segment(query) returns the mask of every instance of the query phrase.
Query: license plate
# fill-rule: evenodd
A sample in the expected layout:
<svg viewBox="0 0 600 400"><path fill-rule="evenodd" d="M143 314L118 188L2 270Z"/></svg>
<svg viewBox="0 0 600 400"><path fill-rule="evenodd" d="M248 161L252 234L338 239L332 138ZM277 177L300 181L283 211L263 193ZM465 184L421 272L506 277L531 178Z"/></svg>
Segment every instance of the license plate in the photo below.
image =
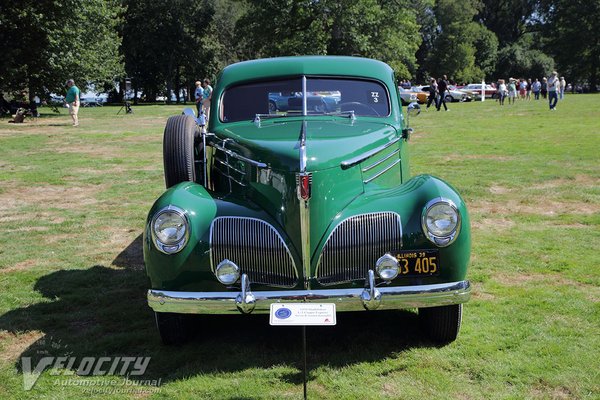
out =
<svg viewBox="0 0 600 400"><path fill-rule="evenodd" d="M438 275L440 270L439 259L439 250L409 250L407 251L400 251L396 256L399 263L399 276L427 276Z"/></svg>

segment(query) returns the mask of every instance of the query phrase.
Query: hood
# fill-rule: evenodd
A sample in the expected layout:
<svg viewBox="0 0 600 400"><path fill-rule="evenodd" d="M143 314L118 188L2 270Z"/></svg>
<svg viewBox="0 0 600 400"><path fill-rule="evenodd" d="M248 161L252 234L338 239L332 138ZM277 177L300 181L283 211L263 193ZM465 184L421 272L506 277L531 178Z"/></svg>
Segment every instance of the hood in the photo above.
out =
<svg viewBox="0 0 600 400"><path fill-rule="evenodd" d="M245 122L228 125L225 129L219 130L216 134L221 138L232 138L236 143L229 143L227 147L249 158L268 164L274 170L293 172L298 172L300 167L299 158L300 139L303 123L306 122L306 139L307 171L317 171L340 166L341 162L354 157L395 139L397 135L395 128L387 123L372 120L366 121L337 118L324 120L309 119L287 120L276 119L263 121L259 124Z"/></svg>

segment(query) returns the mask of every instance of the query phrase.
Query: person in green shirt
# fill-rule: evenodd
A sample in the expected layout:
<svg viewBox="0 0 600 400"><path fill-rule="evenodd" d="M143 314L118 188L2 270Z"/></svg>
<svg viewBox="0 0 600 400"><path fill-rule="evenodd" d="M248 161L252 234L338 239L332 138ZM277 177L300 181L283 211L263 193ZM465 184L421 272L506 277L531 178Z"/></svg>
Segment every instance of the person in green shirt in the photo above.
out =
<svg viewBox="0 0 600 400"><path fill-rule="evenodd" d="M69 79L66 83L67 88L67 93L65 98L66 104L67 102L69 108L69 112L73 121L73 126L79 126L78 117L78 112L80 104L80 90L75 84L73 79Z"/></svg>

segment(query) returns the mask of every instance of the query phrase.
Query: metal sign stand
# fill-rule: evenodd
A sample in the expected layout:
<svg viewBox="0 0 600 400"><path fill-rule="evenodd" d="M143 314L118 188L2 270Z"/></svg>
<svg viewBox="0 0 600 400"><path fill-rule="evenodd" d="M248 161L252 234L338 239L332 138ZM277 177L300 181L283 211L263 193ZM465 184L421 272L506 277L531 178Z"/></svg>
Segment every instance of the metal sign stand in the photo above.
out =
<svg viewBox="0 0 600 400"><path fill-rule="evenodd" d="M315 303L292 303L290 304L278 303L271 304L270 315L270 325L275 326L301 326L302 330L303 370L303 390L304 400L307 400L307 387L308 379L307 356L307 349L306 326L309 325L315 326L319 325L332 326L336 325L336 308L334 303L317 304Z"/></svg>
<svg viewBox="0 0 600 400"><path fill-rule="evenodd" d="M303 353L304 363L303 367L304 371L303 372L303 386L304 400L307 400L307 383L308 379L307 372L307 350L306 329L306 325L302 325L302 331Z"/></svg>

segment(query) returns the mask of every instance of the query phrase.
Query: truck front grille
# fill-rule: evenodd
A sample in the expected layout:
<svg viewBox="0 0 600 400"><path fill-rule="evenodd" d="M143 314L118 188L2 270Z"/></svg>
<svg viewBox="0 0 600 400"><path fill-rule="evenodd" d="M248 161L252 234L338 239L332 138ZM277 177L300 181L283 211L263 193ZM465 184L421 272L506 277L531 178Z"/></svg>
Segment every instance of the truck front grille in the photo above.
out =
<svg viewBox="0 0 600 400"><path fill-rule="evenodd" d="M365 280L369 269L373 269L377 260L386 253L394 254L402 248L402 237L400 216L393 212L378 212L353 216L341 222L333 231L328 238L318 261L316 273L317 281L323 285L331 285L359 280Z"/></svg>
<svg viewBox="0 0 600 400"><path fill-rule="evenodd" d="M239 266L242 273L246 273L252 283L281 287L295 287L298 281L298 275L294 261L287 246L275 228L262 220L244 217L217 217L211 225L210 242L211 266L213 271L222 260L229 259Z"/></svg>

